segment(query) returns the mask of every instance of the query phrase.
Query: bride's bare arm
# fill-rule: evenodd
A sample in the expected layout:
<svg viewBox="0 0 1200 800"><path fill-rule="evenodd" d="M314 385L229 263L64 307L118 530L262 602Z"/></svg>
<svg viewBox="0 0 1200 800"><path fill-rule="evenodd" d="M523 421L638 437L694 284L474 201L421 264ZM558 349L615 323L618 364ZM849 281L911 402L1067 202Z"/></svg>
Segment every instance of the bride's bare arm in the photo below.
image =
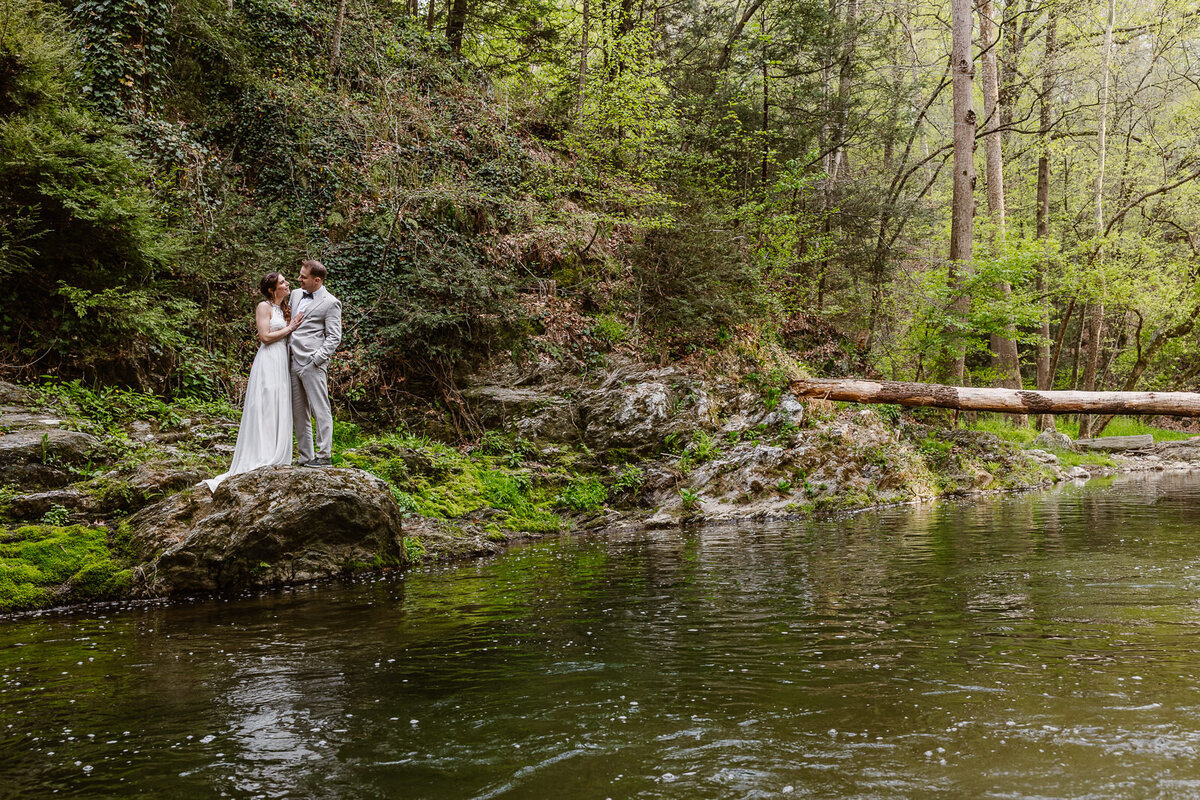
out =
<svg viewBox="0 0 1200 800"><path fill-rule="evenodd" d="M288 325L281 329L273 331L270 329L271 321L271 304L264 301L259 303L256 309L256 322L259 341L264 344L270 344L286 337L299 325L303 318L302 314L295 314Z"/></svg>

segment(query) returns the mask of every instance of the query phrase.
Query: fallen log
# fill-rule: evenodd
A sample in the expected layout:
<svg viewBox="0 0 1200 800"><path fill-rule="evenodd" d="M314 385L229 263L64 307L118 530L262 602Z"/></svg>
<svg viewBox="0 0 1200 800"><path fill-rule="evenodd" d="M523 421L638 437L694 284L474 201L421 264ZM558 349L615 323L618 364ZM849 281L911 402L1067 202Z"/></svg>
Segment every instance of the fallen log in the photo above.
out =
<svg viewBox="0 0 1200 800"><path fill-rule="evenodd" d="M1072 444L1079 449L1114 452L1145 449L1153 446L1154 440L1152 434L1144 434L1140 435L1114 436L1075 440Z"/></svg>
<svg viewBox="0 0 1200 800"><path fill-rule="evenodd" d="M980 411L1022 414L1059 414L1074 413L1144 415L1200 416L1200 393L1184 392L1114 392L1034 391L994 388L957 387L947 385L854 379L799 379L791 382L791 391L798 396L859 403L891 404L914 407L934 407L968 411Z"/></svg>

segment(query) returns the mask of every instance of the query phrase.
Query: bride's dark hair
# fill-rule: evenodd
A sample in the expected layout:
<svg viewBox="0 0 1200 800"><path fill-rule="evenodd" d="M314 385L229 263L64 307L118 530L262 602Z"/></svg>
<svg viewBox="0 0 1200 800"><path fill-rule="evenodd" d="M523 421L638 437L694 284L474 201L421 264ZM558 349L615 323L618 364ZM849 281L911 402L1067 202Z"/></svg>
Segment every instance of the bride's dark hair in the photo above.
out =
<svg viewBox="0 0 1200 800"><path fill-rule="evenodd" d="M272 272L264 276L261 280L259 286L260 291L268 301L270 301L279 281L283 276L278 272ZM291 316L290 305L290 298L285 297L280 305L286 321L290 321Z"/></svg>

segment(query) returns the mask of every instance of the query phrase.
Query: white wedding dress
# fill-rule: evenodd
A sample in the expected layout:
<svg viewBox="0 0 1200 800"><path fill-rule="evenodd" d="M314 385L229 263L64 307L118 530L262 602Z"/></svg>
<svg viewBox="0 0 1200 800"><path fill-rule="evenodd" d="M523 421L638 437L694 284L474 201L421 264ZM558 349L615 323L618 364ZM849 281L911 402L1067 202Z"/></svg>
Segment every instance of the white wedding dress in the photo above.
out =
<svg viewBox="0 0 1200 800"><path fill-rule="evenodd" d="M291 463L293 436L291 394L289 371L288 338L284 337L269 344L261 344L250 370L241 421L230 471L203 482L213 491L229 476L271 465L287 465ZM287 327L282 310L272 303L270 330L275 331Z"/></svg>

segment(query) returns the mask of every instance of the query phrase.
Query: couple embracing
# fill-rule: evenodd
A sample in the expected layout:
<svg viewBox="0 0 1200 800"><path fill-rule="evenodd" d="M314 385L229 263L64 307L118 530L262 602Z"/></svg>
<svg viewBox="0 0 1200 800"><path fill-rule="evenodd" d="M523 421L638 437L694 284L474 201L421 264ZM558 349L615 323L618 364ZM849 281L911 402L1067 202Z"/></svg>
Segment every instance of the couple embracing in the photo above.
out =
<svg viewBox="0 0 1200 800"><path fill-rule="evenodd" d="M328 391L328 365L342 337L341 304L324 286L327 268L317 260L302 261L297 289L292 290L282 273L264 275L259 287L265 298L256 308L257 337L261 343L248 378L244 408L230 471L204 482L213 492L226 477L265 466L292 464L292 429L297 442L298 463L308 467L331 466L333 424ZM313 421L317 428L316 449L314 453Z"/></svg>

